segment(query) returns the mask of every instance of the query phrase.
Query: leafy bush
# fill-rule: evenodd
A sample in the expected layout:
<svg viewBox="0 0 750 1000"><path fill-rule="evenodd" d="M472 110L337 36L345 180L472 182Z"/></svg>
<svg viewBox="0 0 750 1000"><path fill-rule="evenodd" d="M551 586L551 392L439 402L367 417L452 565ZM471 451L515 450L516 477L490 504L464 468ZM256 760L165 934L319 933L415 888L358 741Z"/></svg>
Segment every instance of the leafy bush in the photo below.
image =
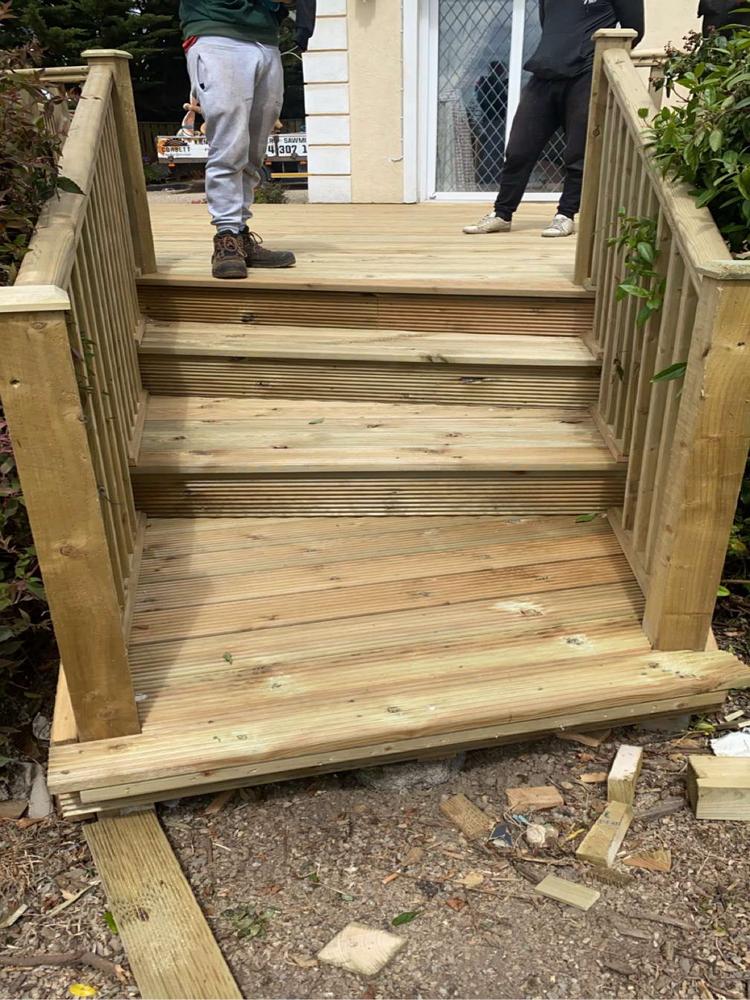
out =
<svg viewBox="0 0 750 1000"><path fill-rule="evenodd" d="M12 284L41 209L58 187L56 160L61 145L60 139L49 131L45 124L45 113L51 113L56 100L29 77L10 73L6 71L40 64L40 52L34 42L16 49L0 50L0 178L0 286ZM11 17L9 5L0 4L0 23Z"/></svg>
<svg viewBox="0 0 750 1000"><path fill-rule="evenodd" d="M20 489L7 426L0 407L0 704L4 710L0 720L5 727L12 727L27 714L18 704L31 708L37 695L32 696L22 673L50 659L53 641L45 597L23 498ZM50 112L56 101L29 77L5 72L0 73L0 270L0 285L12 284L22 260L42 206L53 195L60 182L55 165L61 142L45 126L45 114ZM31 42L19 48L0 51L0 72L40 64L39 46ZM9 5L0 3L0 23L12 17ZM10 693L23 694L22 701L9 697ZM42 688L37 676L34 689Z"/></svg>
<svg viewBox="0 0 750 1000"><path fill-rule="evenodd" d="M693 33L687 37L685 52L669 50L663 82L669 94L678 86L687 92L674 107L663 107L652 122L652 149L664 172L689 184L699 206L708 206L722 234L734 252L740 254L750 251L750 29L738 29L712 33L705 37Z"/></svg>

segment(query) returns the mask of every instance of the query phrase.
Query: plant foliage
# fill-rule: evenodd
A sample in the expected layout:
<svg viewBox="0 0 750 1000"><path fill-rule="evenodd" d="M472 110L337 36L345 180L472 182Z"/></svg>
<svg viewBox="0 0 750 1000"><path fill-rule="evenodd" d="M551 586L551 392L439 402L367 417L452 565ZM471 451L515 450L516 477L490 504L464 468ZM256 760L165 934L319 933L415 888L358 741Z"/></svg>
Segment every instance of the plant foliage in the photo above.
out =
<svg viewBox="0 0 750 1000"><path fill-rule="evenodd" d="M653 153L666 175L686 182L694 194L697 205L708 207L728 244L736 254L750 251L750 29L738 28L706 35L689 34L684 52L669 50L664 69L664 85L669 94L676 94L678 103L661 109L651 122L650 135Z"/></svg>
<svg viewBox="0 0 750 1000"><path fill-rule="evenodd" d="M28 76L21 76L11 71L40 64L39 46L33 40L17 48L0 50L0 218L0 285L12 284L25 252L40 210L60 184L56 163L61 142L44 124L56 100ZM11 687L15 691L23 691L22 670L31 670L49 659L52 649L52 636L44 591L6 423L0 407L0 705L5 711L0 720L7 732L24 714L9 695ZM7 22L12 16L9 5L0 3L0 22ZM30 709L33 701L28 692L23 703Z"/></svg>
<svg viewBox="0 0 750 1000"><path fill-rule="evenodd" d="M617 235L609 239L609 245L624 250L625 275L623 281L618 284L616 291L616 298L618 302L629 296L641 299L641 304L636 319L637 325L643 325L662 308L666 282L664 277L656 269L659 253L657 243L656 220L646 217L632 217L627 215L623 208L618 212L619 226Z"/></svg>
<svg viewBox="0 0 750 1000"><path fill-rule="evenodd" d="M35 41L16 48L0 50L0 183L0 286L12 283L23 256L41 208L54 193L58 185L56 161L61 141L45 125L45 116L50 115L57 100L29 76L22 76L8 71L40 64L40 51ZM0 4L0 24L12 18L9 4Z"/></svg>

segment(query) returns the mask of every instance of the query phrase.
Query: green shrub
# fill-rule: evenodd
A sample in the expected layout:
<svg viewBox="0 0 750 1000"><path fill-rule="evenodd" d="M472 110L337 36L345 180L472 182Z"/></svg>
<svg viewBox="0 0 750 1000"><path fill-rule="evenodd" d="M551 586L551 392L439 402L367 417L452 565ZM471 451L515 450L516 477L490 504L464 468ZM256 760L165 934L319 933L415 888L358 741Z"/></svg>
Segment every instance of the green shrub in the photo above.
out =
<svg viewBox="0 0 750 1000"><path fill-rule="evenodd" d="M33 43L20 48L0 50L0 190L0 286L12 284L26 249L41 208L58 187L57 158L61 143L45 126L45 112L51 112L56 100L27 76L21 76L6 71L39 64L40 52ZM8 7L0 4L0 23L10 17Z"/></svg>
<svg viewBox="0 0 750 1000"><path fill-rule="evenodd" d="M7 426L0 406L0 707L0 723L6 731L23 722L38 700L38 692L44 688L36 669L50 660L54 647L48 611L24 502L18 480ZM28 77L4 72L40 63L40 53L35 43L18 48L0 51L0 194L0 285L13 284L41 209L60 184L56 164L61 142L45 126L45 113L49 113L56 101ZM9 5L0 3L0 22L9 20ZM34 683L28 683L33 669Z"/></svg>
<svg viewBox="0 0 750 1000"><path fill-rule="evenodd" d="M712 32L706 38L694 33L687 37L685 52L668 50L664 81L668 94L678 86L687 92L674 107L663 107L653 120L651 136L653 151L666 175L687 182L700 206L708 206L724 238L735 253L746 253L750 247L750 29L737 29L722 33Z"/></svg>

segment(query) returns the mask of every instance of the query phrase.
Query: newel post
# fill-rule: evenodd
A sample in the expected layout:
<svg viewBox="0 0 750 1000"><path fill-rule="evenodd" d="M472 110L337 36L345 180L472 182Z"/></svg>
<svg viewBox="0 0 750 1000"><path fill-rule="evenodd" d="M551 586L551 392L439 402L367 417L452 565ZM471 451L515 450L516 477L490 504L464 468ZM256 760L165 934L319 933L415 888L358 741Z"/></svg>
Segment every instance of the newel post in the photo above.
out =
<svg viewBox="0 0 750 1000"><path fill-rule="evenodd" d="M136 264L141 274L156 272L156 261L143 166L129 65L132 56L125 51L105 49L93 49L82 52L82 56L90 66L105 65L113 71L113 104L115 123L124 179L125 193L132 234Z"/></svg>
<svg viewBox="0 0 750 1000"><path fill-rule="evenodd" d="M704 649L709 632L729 536L750 443L750 263L729 260L700 270L703 275L695 325L684 377L672 451L668 458L668 466L644 617L644 631L657 650Z"/></svg>
<svg viewBox="0 0 750 1000"><path fill-rule="evenodd" d="M608 89L603 62L603 52L612 49L630 51L637 32L632 29L601 29L594 33L595 47L587 136L582 197L577 228L576 253L574 280L579 286L588 283L591 277L597 205L599 196L600 174Z"/></svg>
<svg viewBox="0 0 750 1000"><path fill-rule="evenodd" d="M140 732L118 597L114 583L104 520L69 339L67 315L71 305L65 292L52 286L21 286L8 308L0 301L3 334L0 355L0 392L60 653L64 665L79 741L117 737ZM25 292L28 306L21 304Z"/></svg>

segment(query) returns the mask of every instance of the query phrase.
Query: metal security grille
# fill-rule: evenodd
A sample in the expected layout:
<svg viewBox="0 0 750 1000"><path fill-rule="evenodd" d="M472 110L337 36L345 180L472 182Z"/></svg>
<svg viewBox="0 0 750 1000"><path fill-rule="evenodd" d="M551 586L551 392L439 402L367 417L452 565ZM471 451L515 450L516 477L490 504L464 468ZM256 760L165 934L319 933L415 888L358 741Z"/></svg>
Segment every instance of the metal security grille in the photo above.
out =
<svg viewBox="0 0 750 1000"><path fill-rule="evenodd" d="M439 21L437 148L437 190L449 192L495 191L504 154L508 104L508 71L510 59L513 0L440 0Z"/></svg>
<svg viewBox="0 0 750 1000"><path fill-rule="evenodd" d="M556 192L562 189L564 177L564 159L565 139L562 131L558 130L549 142L531 176L527 191L532 192ZM526 0L523 53L524 65L537 48L541 37L541 27L538 9L538 0ZM524 70L521 82L525 85L531 74Z"/></svg>
<svg viewBox="0 0 750 1000"><path fill-rule="evenodd" d="M523 0L457 0L438 0L438 13L436 190L442 192L497 192L503 160L509 113L509 94L512 90L510 75L513 70L512 49L516 51L515 72L518 83L520 49L525 61L537 46L541 33L537 0L525 0L523 37L513 37L513 11ZM532 192L552 192L561 190L564 138L559 132L549 144L532 176L528 190ZM523 72L523 83L529 75Z"/></svg>

